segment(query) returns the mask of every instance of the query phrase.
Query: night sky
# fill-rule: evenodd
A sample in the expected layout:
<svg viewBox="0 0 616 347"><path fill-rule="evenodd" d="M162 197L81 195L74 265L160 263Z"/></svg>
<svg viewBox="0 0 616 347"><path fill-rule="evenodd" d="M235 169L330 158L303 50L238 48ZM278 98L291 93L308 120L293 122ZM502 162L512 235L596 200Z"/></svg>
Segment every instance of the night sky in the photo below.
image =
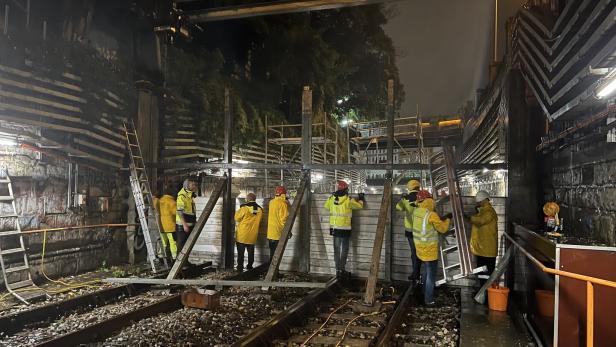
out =
<svg viewBox="0 0 616 347"><path fill-rule="evenodd" d="M406 98L401 110L401 116L414 115L418 104L422 115L454 114L463 103L474 98L476 89L485 87L488 79L488 70L493 54L493 40L494 0L403 0L395 2L396 16L390 20L386 28L400 55L397 60L402 82L405 86ZM499 0L499 57L504 54L505 19L514 15L522 0Z"/></svg>

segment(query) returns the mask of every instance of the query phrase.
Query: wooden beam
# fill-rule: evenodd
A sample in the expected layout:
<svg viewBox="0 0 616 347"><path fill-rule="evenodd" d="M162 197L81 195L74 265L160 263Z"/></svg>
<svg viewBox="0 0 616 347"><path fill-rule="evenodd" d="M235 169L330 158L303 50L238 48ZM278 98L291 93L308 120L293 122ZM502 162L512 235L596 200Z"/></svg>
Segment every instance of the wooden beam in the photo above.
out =
<svg viewBox="0 0 616 347"><path fill-rule="evenodd" d="M167 277L167 280L174 280L187 260L189 255L193 248L201 232L213 210L229 178L225 179L221 179L217 182L207 203L198 220L188 238L184 246L179 253L175 262Z"/></svg>
<svg viewBox="0 0 616 347"><path fill-rule="evenodd" d="M278 245L275 251L267 273L265 279L267 281L272 281L276 278L278 271L288 240L289 233L290 233L297 215L306 189L308 177L305 177L301 180L299 189L289 212L289 215L284 225ZM264 289L268 289L265 286Z"/></svg>
<svg viewBox="0 0 616 347"><path fill-rule="evenodd" d="M174 285L197 286L228 286L251 287L277 287L300 288L325 288L328 283L314 282L287 282L259 281L226 280L197 280L175 279L162 279L140 278L107 278L102 281L110 283L139 284L158 285Z"/></svg>
<svg viewBox="0 0 616 347"><path fill-rule="evenodd" d="M223 261L225 269L232 269L234 266L234 251L235 247L234 230L235 225L233 215L234 217L235 200L232 194L232 169L228 168L226 172L227 178L225 194L223 195L222 228L222 239ZM223 163L232 164L233 144L233 125L234 117L232 106L231 92L229 88L225 88L224 93L224 142Z"/></svg>
<svg viewBox="0 0 616 347"><path fill-rule="evenodd" d="M366 289L364 297L364 303L371 305L374 303L376 287L378 277L380 262L381 251L384 239L390 208L392 196L391 195L392 183L391 179L387 179L385 182L383 194L377 225L373 248L371 264L369 275L366 284Z"/></svg>
<svg viewBox="0 0 616 347"><path fill-rule="evenodd" d="M310 261L311 211L311 199L310 195L311 171L308 169L303 171L306 186L303 190L304 195L302 201L298 202L301 204L301 215L300 234L298 237L300 242L299 255L299 271L309 273L310 269ZM303 165L312 164L312 125L313 103L312 91L309 86L305 86L302 95L302 128L301 151L301 161Z"/></svg>

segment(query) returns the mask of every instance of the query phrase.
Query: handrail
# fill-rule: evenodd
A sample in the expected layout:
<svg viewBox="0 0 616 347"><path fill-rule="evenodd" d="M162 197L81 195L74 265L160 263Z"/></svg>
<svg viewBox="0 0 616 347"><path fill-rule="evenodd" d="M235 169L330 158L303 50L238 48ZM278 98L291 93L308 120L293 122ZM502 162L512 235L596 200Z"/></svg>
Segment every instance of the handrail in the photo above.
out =
<svg viewBox="0 0 616 347"><path fill-rule="evenodd" d="M527 251L509 235L505 233L503 235L540 269L544 272L558 276L562 276L586 282L587 292L587 311L586 316L587 320L586 339L586 347L593 347L594 337L594 284L596 284L616 288L616 282L606 280L598 278L560 270L547 267Z"/></svg>

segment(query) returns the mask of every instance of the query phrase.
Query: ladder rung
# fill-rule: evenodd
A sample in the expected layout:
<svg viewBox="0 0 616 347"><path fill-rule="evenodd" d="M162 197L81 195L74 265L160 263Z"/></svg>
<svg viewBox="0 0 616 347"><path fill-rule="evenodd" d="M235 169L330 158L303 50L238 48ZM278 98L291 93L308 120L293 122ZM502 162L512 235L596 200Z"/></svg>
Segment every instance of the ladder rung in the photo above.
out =
<svg viewBox="0 0 616 347"><path fill-rule="evenodd" d="M8 184L12 182L8 179L0 179L0 184Z"/></svg>
<svg viewBox="0 0 616 347"><path fill-rule="evenodd" d="M144 159L140 156L132 156L135 158Z"/></svg>
<svg viewBox="0 0 616 347"><path fill-rule="evenodd" d="M134 147L140 147L138 145L129 143L129 146Z"/></svg>
<svg viewBox="0 0 616 347"><path fill-rule="evenodd" d="M13 197L9 196L0 196L0 201L13 201L14 199Z"/></svg>
<svg viewBox="0 0 616 347"><path fill-rule="evenodd" d="M443 249L443 252L447 252L458 248L458 247L459 246L456 245Z"/></svg>
<svg viewBox="0 0 616 347"><path fill-rule="evenodd" d="M8 231L4 231L0 232L0 237L15 235L21 234L22 233L18 230L12 230Z"/></svg>
<svg viewBox="0 0 616 347"><path fill-rule="evenodd" d="M16 214L9 214L7 215L0 215L0 218L16 218L20 216Z"/></svg>
<svg viewBox="0 0 616 347"><path fill-rule="evenodd" d="M460 263L455 263L457 264L453 264L445 267L445 270L447 270L461 266L460 265Z"/></svg>
<svg viewBox="0 0 616 347"><path fill-rule="evenodd" d="M29 270L29 266L25 265L21 265L23 266L18 266L9 268L4 271L7 273L17 272L20 271Z"/></svg>
<svg viewBox="0 0 616 347"><path fill-rule="evenodd" d="M16 248L12 249L4 250L0 251L0 255L5 255L19 253L25 252L25 249L21 248Z"/></svg>
<svg viewBox="0 0 616 347"><path fill-rule="evenodd" d="M33 286L34 284L31 279L27 279L27 280L11 283L7 283L11 290L12 289L17 289L29 286Z"/></svg>
<svg viewBox="0 0 616 347"><path fill-rule="evenodd" d="M134 132L128 132L127 130L126 134L129 135L136 135L136 133Z"/></svg>

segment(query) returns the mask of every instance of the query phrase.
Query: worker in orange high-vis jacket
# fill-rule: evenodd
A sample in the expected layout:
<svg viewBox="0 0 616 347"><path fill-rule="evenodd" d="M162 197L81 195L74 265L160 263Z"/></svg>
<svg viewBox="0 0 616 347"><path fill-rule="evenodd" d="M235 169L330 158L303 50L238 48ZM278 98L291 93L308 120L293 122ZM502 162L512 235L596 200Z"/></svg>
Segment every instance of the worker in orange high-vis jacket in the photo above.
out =
<svg viewBox="0 0 616 347"><path fill-rule="evenodd" d="M255 244L257 240L259 230L259 226L262 218L263 210L256 202L256 195L253 193L248 193L246 197L246 201L235 214L234 218L237 224L236 235L236 245L238 254L237 261L237 271L243 271L244 259L244 253L248 251L248 258L247 269L249 270L253 269Z"/></svg>
<svg viewBox="0 0 616 347"><path fill-rule="evenodd" d="M349 196L348 185L345 181L339 181L337 185L337 191L332 194L325 203L324 207L329 211L330 233L333 237L334 249L334 257L336 273L337 277L350 276L350 273L345 270L350 242L352 211L363 208L364 204L364 195L360 193L358 199L354 199Z"/></svg>
<svg viewBox="0 0 616 347"><path fill-rule="evenodd" d="M424 297L424 303L429 306L434 304L434 287L435 287L438 258L439 238L438 233L446 233L449 229L450 221L449 217L443 221L435 211L435 203L430 192L422 190L417 193L417 207L413 210L412 225L413 239L418 257L421 262L424 272L422 277L424 285L423 289Z"/></svg>
<svg viewBox="0 0 616 347"><path fill-rule="evenodd" d="M289 212L289 203L286 196L287 192L285 186L278 186L275 190L275 197L269 202L268 215L267 237L270 253L270 263L278 244L283 228L287 220ZM290 232L288 236L291 236Z"/></svg>

